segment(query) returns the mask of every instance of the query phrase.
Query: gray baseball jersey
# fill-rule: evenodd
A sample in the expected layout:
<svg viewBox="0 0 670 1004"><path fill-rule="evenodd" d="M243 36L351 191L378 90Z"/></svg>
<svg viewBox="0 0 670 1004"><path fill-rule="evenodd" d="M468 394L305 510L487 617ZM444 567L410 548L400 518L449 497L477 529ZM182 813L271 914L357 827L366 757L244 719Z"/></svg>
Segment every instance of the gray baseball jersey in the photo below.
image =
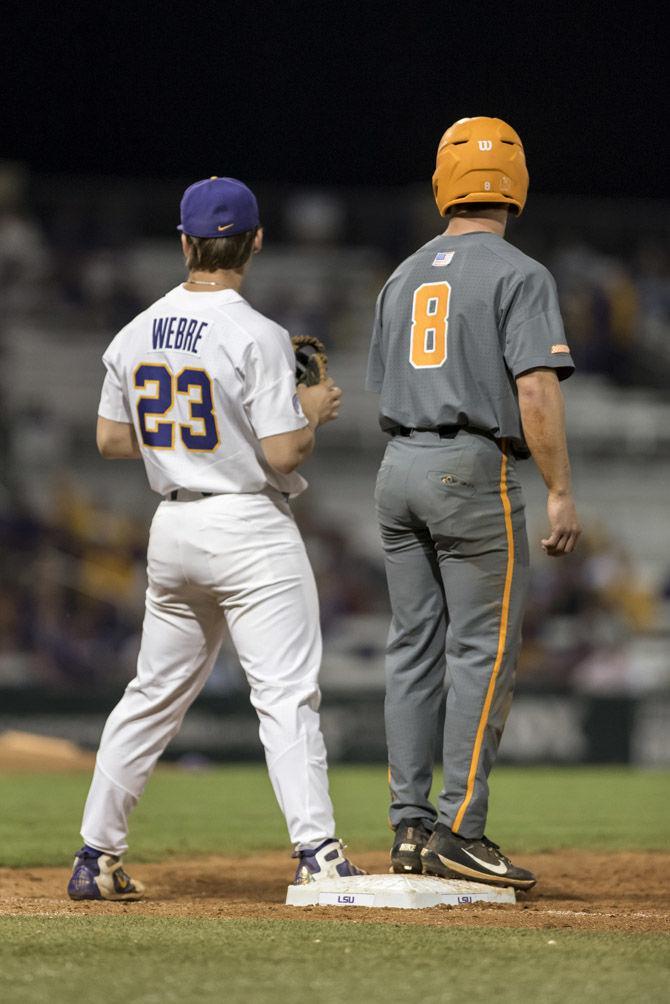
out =
<svg viewBox="0 0 670 1004"><path fill-rule="evenodd" d="M389 278L378 297L367 375L367 388L380 393L380 423L385 430L393 426L433 429L450 424L467 426L510 440L522 449L523 437L514 379L524 372L541 366L555 369L560 380L569 376L574 368L565 336L554 281L547 269L496 234L477 232L456 236L439 235L404 261Z"/></svg>

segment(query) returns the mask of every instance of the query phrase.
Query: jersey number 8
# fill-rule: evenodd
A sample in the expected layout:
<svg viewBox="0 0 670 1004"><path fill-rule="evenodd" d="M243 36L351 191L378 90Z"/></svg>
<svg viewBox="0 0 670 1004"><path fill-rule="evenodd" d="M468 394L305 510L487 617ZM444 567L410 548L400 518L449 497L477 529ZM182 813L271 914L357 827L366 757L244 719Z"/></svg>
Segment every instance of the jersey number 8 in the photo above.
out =
<svg viewBox="0 0 670 1004"><path fill-rule="evenodd" d="M134 385L136 389L147 389L148 384L154 392L138 397L137 408L142 444L152 449L174 449L174 421L159 419L173 408L176 393L186 395L190 411L190 423L179 423L181 440L189 451L210 452L216 449L220 443L212 395L211 379L205 369L185 368L175 376L166 365L142 363L136 369L134 375Z"/></svg>
<svg viewBox="0 0 670 1004"><path fill-rule="evenodd" d="M447 336L451 286L447 281L423 283L414 292L412 307L411 341L409 361L414 368L440 368L447 360Z"/></svg>

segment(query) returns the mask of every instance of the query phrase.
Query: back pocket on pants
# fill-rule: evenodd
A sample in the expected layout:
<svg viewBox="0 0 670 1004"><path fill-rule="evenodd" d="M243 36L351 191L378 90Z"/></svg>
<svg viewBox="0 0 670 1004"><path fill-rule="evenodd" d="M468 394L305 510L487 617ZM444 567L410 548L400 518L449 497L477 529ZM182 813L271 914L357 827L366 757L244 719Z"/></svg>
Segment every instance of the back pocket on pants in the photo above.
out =
<svg viewBox="0 0 670 1004"><path fill-rule="evenodd" d="M445 470L429 471L427 474L427 480L436 489L447 496L465 498L471 497L476 493L476 489L473 483L465 481L457 475Z"/></svg>

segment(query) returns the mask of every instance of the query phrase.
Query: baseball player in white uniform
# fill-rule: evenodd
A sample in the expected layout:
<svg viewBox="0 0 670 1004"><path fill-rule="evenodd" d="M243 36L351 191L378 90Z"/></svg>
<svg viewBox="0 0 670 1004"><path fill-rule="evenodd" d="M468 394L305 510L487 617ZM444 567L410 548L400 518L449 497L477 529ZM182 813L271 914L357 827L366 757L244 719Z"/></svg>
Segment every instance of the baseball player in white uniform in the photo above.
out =
<svg viewBox="0 0 670 1004"><path fill-rule="evenodd" d="M296 388L294 354L287 331L253 309L238 292L252 256L262 249L262 235L255 196L240 180L214 177L188 187L181 202L181 242L189 274L186 282L172 290L123 328L103 355L106 371L99 409L97 443L106 459L142 458L151 488L162 496L150 529L145 619L136 675L105 724L82 824L83 846L76 856L67 894L74 899L140 899L145 888L125 873L120 859L127 848L128 819L155 765L212 670L227 625L250 686L270 778L298 859L296 882L308 882L327 876L361 874L344 855L337 837L328 787L326 752L319 723L321 641L317 592L311 568L287 500L307 487L295 468L312 452L316 427L337 417L342 392L332 382Z"/></svg>

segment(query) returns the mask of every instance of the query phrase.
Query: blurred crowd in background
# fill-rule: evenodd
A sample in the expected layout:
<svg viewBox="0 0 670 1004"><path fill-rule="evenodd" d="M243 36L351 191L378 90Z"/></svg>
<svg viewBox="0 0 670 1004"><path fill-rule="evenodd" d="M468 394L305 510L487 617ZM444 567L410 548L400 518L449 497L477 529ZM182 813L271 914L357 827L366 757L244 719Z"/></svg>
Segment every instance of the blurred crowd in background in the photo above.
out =
<svg viewBox="0 0 670 1004"><path fill-rule="evenodd" d="M116 331L147 304L147 300L181 274L178 249L170 246L169 237L176 225L180 184L93 180L31 179L15 167L0 165L0 269L3 320L19 319L48 322L52 329ZM509 238L548 266L557 280L571 347L580 372L602 373L618 384L664 386L670 370L670 253L667 238L669 208L601 203L574 204L534 198L523 218L511 225ZM260 192L268 255L276 268L263 267L263 281L254 292L255 303L291 329L307 329L342 348L367 337L369 320L359 329L361 301L367 313L381 282L400 259L439 232L440 222L427 191Z"/></svg>
<svg viewBox="0 0 670 1004"><path fill-rule="evenodd" d="M80 688L92 692L116 688L133 674L143 611L148 504L136 505L138 477L128 475L128 496L105 490L93 443L96 404L103 373L99 357L116 330L183 276L175 228L182 184L30 178L16 164L0 169L0 687ZM667 240L669 207L588 204L573 206L537 199L509 232L510 240L545 263L557 279L568 337L580 373L616 389L623 409L627 395L644 388L660 400L670 377L670 259ZM429 188L379 192L258 191L266 232L266 249L254 265L246 292L253 304L295 333L309 332L322 337L331 353L363 377L374 299L386 276L403 257L439 232L440 222L431 205ZM633 693L670 678L667 629L670 598L670 556L665 525L659 527L659 554L653 575L647 574L638 554L611 531L606 518L588 528L578 552L569 560L536 562L518 681L525 687ZM318 577L326 651L363 617L375 626L350 658L360 660L363 685L366 663L380 664L388 613L381 552L373 541L368 548L319 509L308 492L296 509ZM233 651L225 645L211 685L224 693L244 686ZM632 656L638 638L660 639L661 655ZM372 468L378 460L379 446L369 454ZM631 519L645 519L643 507Z"/></svg>

